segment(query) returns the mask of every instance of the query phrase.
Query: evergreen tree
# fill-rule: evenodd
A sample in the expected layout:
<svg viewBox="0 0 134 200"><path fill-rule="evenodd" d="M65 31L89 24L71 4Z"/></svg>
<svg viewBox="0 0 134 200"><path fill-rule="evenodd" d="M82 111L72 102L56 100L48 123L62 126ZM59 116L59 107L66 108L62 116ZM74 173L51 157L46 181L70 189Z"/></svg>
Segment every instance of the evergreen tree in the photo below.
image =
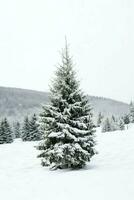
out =
<svg viewBox="0 0 134 200"><path fill-rule="evenodd" d="M21 134L20 123L18 122L17 121L14 125L14 132L15 138L20 138Z"/></svg>
<svg viewBox="0 0 134 200"><path fill-rule="evenodd" d="M111 131L115 131L121 129L119 128L118 119L116 119L113 115L112 118L110 120Z"/></svg>
<svg viewBox="0 0 134 200"><path fill-rule="evenodd" d="M126 116L125 114L123 118L124 124L129 124L130 123L130 119L128 114L126 114Z"/></svg>
<svg viewBox="0 0 134 200"><path fill-rule="evenodd" d="M13 136L11 127L9 123L5 117L4 121L4 125L6 134L6 143L12 143L13 141Z"/></svg>
<svg viewBox="0 0 134 200"><path fill-rule="evenodd" d="M2 120L0 126L0 144L8 143L12 143L13 141L13 137L11 128L9 123L6 118Z"/></svg>
<svg viewBox="0 0 134 200"><path fill-rule="evenodd" d="M29 124L30 138L31 141L37 141L41 139L41 134L39 130L39 124L37 122L37 118L35 114L34 114L31 119L30 123Z"/></svg>
<svg viewBox="0 0 134 200"><path fill-rule="evenodd" d="M109 118L107 118L103 121L102 126L102 132L108 132L112 131L112 130Z"/></svg>
<svg viewBox="0 0 134 200"><path fill-rule="evenodd" d="M124 122L121 118L119 121L119 130L125 130L125 127Z"/></svg>
<svg viewBox="0 0 134 200"><path fill-rule="evenodd" d="M134 123L134 103L132 101L130 104L130 122L133 123Z"/></svg>
<svg viewBox="0 0 134 200"><path fill-rule="evenodd" d="M97 127L101 127L100 126L104 117L101 113L102 112L99 112L97 122Z"/></svg>
<svg viewBox="0 0 134 200"><path fill-rule="evenodd" d="M30 137L30 130L29 119L27 115L24 120L24 124L23 124L21 137L23 141L30 141L31 140Z"/></svg>
<svg viewBox="0 0 134 200"><path fill-rule="evenodd" d="M114 122L116 122L116 119L114 115L112 115L111 120Z"/></svg>
<svg viewBox="0 0 134 200"><path fill-rule="evenodd" d="M102 132L110 132L118 130L124 130L125 128L124 121L121 119L118 120L114 118L113 120L113 118L109 119L110 118L106 118L103 123L102 126Z"/></svg>
<svg viewBox="0 0 134 200"><path fill-rule="evenodd" d="M6 143L6 136L4 127L3 120L0 122L0 144L2 144Z"/></svg>
<svg viewBox="0 0 134 200"><path fill-rule="evenodd" d="M94 126L92 120L92 116L91 109L88 103L87 97L83 95L79 88L79 83L76 79L75 73L73 69L73 65L71 57L69 55L67 44L62 53L62 63L58 68L56 72L56 76L51 89L51 101L50 105L43 107L43 111L41 114L41 127L44 132L43 137L43 143L38 147L43 152L38 156L42 158L42 166L50 166L50 168L54 169L61 168L59 169L68 168L80 168L84 166L91 158L95 153L94 147L95 143L94 138Z"/></svg>

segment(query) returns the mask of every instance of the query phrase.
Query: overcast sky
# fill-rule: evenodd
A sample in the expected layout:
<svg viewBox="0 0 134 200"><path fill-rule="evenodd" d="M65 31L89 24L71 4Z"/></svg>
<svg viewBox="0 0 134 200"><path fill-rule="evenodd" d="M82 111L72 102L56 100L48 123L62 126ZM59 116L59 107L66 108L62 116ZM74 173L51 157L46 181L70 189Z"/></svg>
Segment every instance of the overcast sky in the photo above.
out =
<svg viewBox="0 0 134 200"><path fill-rule="evenodd" d="M108 97L127 102L134 98L134 13L134 0L47 0L1 0L0 3L0 85L4 86L24 88L45 91L49 89L50 80L53 76L57 63L60 62L60 51L64 44L64 37L66 35L70 44L70 51L73 57L78 76L81 81L81 88L87 93L91 95Z"/></svg>

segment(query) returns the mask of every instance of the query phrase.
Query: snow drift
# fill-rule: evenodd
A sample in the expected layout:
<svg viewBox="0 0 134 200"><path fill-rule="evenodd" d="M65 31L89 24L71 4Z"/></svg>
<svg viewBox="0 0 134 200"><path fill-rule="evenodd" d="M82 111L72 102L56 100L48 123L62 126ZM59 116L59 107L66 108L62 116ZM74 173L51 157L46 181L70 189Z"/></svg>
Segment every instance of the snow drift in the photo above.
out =
<svg viewBox="0 0 134 200"><path fill-rule="evenodd" d="M97 148L99 154L95 156L85 169L72 171L66 170L51 171L46 168L43 168L40 164L40 160L36 158L37 154L39 153L36 149L37 142L22 142L18 140L11 144L0 145L0 199L5 200L49 200L72 200L76 199L109 200L134 200L134 192L133 188L134 184L134 126L130 126L128 130L122 131L118 131L106 133L101 133L99 128L97 131L97 136L96 138L98 143Z"/></svg>

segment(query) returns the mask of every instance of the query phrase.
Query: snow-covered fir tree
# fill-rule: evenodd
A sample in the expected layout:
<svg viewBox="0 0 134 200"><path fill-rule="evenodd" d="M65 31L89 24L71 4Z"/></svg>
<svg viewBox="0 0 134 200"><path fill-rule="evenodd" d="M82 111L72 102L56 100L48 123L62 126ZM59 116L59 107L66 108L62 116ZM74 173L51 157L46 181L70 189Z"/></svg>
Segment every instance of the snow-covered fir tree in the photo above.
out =
<svg viewBox="0 0 134 200"><path fill-rule="evenodd" d="M110 120L111 130L111 131L115 131L120 129L119 126L119 121L120 120L116 119L113 115Z"/></svg>
<svg viewBox="0 0 134 200"><path fill-rule="evenodd" d="M109 118L107 118L103 121L102 126L102 132L110 132L111 130L111 126Z"/></svg>
<svg viewBox="0 0 134 200"><path fill-rule="evenodd" d="M32 141L37 141L41 139L41 134L39 130L39 125L37 119L36 114L34 114L31 119L29 123L29 128L30 136L29 140Z"/></svg>
<svg viewBox="0 0 134 200"><path fill-rule="evenodd" d="M2 144L6 143L6 136L4 127L3 123L3 119L0 123L0 144Z"/></svg>
<svg viewBox="0 0 134 200"><path fill-rule="evenodd" d="M101 112L99 112L97 122L97 127L101 127L100 126L104 117Z"/></svg>
<svg viewBox="0 0 134 200"><path fill-rule="evenodd" d="M6 117L4 120L4 124L6 135L6 143L12 143L13 141L13 136L11 127Z"/></svg>
<svg viewBox="0 0 134 200"><path fill-rule="evenodd" d="M123 118L124 124L129 124L130 123L130 119L129 114L125 114Z"/></svg>
<svg viewBox="0 0 134 200"><path fill-rule="evenodd" d="M11 127L8 121L7 122L7 118L6 118L2 120L0 124L0 144L8 143L12 143L13 141L13 137Z"/></svg>
<svg viewBox="0 0 134 200"><path fill-rule="evenodd" d="M119 130L125 130L125 125L123 120L121 119L119 119L118 126L119 126Z"/></svg>
<svg viewBox="0 0 134 200"><path fill-rule="evenodd" d="M21 137L23 141L30 141L30 130L29 119L27 115L24 120L23 126L22 129Z"/></svg>
<svg viewBox="0 0 134 200"><path fill-rule="evenodd" d="M133 123L134 123L134 103L132 101L130 104L130 122Z"/></svg>
<svg viewBox="0 0 134 200"><path fill-rule="evenodd" d="M21 127L19 122L15 122L17 123L14 123L14 134L15 138L20 138L21 134Z"/></svg>
<svg viewBox="0 0 134 200"><path fill-rule="evenodd" d="M92 121L92 115L91 108L89 104L86 96L80 91L79 87L79 83L76 78L71 57L69 55L67 44L62 52L62 62L57 69L55 78L52 85L51 92L51 101L50 105L43 107L43 111L41 114L41 126L44 131L42 144L40 144L39 149L43 151L39 155L42 159L42 166L50 166L51 169L55 169L72 168L80 168L84 166L91 158L96 152L94 148L95 143L94 138L94 125Z"/></svg>
<svg viewBox="0 0 134 200"><path fill-rule="evenodd" d="M114 115L112 115L111 120L114 124L115 121L116 123L117 121Z"/></svg>
<svg viewBox="0 0 134 200"><path fill-rule="evenodd" d="M113 119L113 115L110 119L108 118L105 119L102 124L102 132L110 132L118 130L124 130L125 129L125 125L123 120L120 118L121 119L117 119L114 117Z"/></svg>

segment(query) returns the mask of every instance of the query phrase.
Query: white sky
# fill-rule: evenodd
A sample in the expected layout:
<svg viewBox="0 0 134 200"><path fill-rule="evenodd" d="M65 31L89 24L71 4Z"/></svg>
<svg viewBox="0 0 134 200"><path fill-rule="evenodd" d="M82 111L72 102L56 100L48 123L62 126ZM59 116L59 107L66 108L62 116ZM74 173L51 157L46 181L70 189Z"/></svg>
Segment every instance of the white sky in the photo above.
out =
<svg viewBox="0 0 134 200"><path fill-rule="evenodd" d="M0 85L4 86L25 88L45 91L49 89L48 84L49 84L55 70L55 66L60 60L60 56L59 52L64 45L64 37L66 35L70 44L70 51L74 58L79 79L81 80L81 86L85 92L91 95L109 97L128 102L133 98L134 100L134 55L134 1L132 0L46 0L0 0Z"/></svg>

